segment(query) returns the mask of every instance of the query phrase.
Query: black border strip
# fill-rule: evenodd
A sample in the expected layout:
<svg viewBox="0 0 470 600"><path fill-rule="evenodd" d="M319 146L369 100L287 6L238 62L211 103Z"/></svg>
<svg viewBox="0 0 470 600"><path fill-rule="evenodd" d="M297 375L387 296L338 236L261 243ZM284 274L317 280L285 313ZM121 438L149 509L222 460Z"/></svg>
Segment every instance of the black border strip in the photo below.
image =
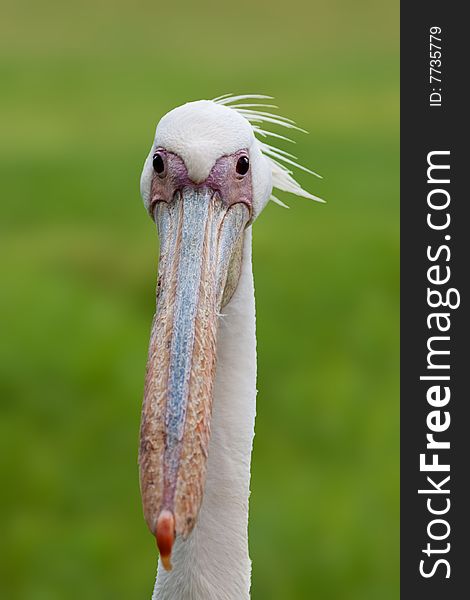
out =
<svg viewBox="0 0 470 600"><path fill-rule="evenodd" d="M469 595L467 579L470 575L470 401L466 376L470 371L467 343L470 317L467 306L470 256L469 245L470 236L469 193L465 187L468 172L466 138L469 134L468 117L464 107L468 74L467 26L463 16L464 3L430 1L401 4L401 599L461 599ZM430 50L430 27L441 28L442 82L430 82ZM428 306L427 287L443 293L454 287L460 294L460 306L454 309ZM450 449L426 449L428 428L444 425L448 417L451 425L443 431L434 433L434 440L450 441ZM451 396L447 404L436 402L433 407L426 397L431 386L449 387ZM449 464L450 471L425 472L420 470L420 456L424 453L429 464L437 452L439 464ZM447 333L438 330L436 317L430 317L431 329L427 320L431 313L447 313L451 324ZM449 150L450 155L432 154L432 162L451 165L449 171L434 169L427 178L429 152ZM432 189L441 190L431 194L431 204L445 203L447 193L450 198L449 206L441 211L428 206L428 195ZM442 94L441 106L430 106L431 87ZM430 212L433 224L445 223L448 215L451 220L447 229L433 229L426 221ZM434 489L427 476L442 490L449 489L449 493L418 493L419 489ZM443 279L448 273L446 266L451 270L448 283L431 284L428 277ZM433 349L449 350L450 354L428 356L428 342ZM420 380L420 376L449 376L451 380ZM451 368L429 368L428 360L441 367L448 364ZM430 514L429 507L434 511L449 509L441 515ZM440 339L430 340L434 336L449 336L449 340ZM448 320L442 316L439 324L444 328ZM419 572L422 559L422 571L433 576L425 577ZM428 532L443 539L433 541ZM457 293L451 295L451 302L456 303ZM429 268L437 265L439 269L428 272ZM436 409L440 414L427 417ZM428 542L432 552L426 553ZM431 301L438 301L435 293ZM449 475L449 481L441 483Z"/></svg>

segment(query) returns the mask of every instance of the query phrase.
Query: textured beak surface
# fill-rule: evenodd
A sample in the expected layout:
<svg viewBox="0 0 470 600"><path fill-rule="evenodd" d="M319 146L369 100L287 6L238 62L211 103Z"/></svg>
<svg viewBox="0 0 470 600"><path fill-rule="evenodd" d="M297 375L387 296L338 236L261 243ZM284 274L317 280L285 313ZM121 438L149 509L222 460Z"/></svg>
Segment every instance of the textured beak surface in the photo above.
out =
<svg viewBox="0 0 470 600"><path fill-rule="evenodd" d="M194 526L201 503L204 488L206 463L210 434L210 423L216 360L217 317L221 307L227 300L227 289L233 286L234 263L241 259L242 233L249 218L249 209L241 202L227 207L218 193L211 189L187 186L169 202L160 202L155 206L154 215L160 238L160 256L157 289L157 306L151 332L141 425L139 458L141 490L145 518L150 530L156 535L164 567L170 568L169 556L176 535L187 536Z"/></svg>

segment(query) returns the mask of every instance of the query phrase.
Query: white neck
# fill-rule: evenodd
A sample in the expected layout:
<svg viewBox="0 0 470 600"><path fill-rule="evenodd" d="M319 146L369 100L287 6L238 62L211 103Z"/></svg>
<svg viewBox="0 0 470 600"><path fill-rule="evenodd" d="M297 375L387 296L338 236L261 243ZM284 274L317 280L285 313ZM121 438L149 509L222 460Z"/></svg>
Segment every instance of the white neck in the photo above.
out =
<svg viewBox="0 0 470 600"><path fill-rule="evenodd" d="M251 253L251 227L245 231L242 266L239 283L231 300L222 310L223 315L219 319L217 341L217 362L210 442L204 496L196 525L187 541L176 540L172 557L173 569L169 573L159 565L153 600L247 600L250 595L251 563L248 552L248 504L250 477L250 467L256 407L256 361L255 308Z"/></svg>

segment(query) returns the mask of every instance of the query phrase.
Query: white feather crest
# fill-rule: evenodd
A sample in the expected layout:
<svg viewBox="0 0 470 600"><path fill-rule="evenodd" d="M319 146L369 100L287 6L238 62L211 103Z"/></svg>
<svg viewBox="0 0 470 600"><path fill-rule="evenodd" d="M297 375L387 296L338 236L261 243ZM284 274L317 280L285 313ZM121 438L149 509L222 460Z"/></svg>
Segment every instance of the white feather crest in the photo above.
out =
<svg viewBox="0 0 470 600"><path fill-rule="evenodd" d="M323 203L322 199L304 190L294 178L290 166L294 167L321 178L320 175L296 162L297 158L293 155L258 138L271 137L295 143L290 138L263 128L271 124L306 133L306 131L296 126L294 121L261 109L277 109L277 105L262 103L258 101L273 100L271 96L255 94L248 94L238 95L226 94L211 100L217 104L223 105L236 111L250 122L256 137L260 150L271 165L273 186L274 188ZM282 206L287 208L289 207L275 196L271 195L270 200Z"/></svg>

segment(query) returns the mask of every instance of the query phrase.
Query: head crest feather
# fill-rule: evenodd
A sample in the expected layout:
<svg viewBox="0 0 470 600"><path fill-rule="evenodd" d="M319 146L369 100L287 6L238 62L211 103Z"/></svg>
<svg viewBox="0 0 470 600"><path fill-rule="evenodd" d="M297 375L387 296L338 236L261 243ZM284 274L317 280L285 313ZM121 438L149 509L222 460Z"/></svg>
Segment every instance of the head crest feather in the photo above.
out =
<svg viewBox="0 0 470 600"><path fill-rule="evenodd" d="M295 131L307 132L296 125L292 120L265 110L266 109L277 109L277 106L262 101L273 100L271 96L252 94L236 95L226 94L212 100L214 103L225 106L235 111L248 120L252 127L261 152L271 165L273 188L323 203L325 201L307 191L294 179L291 167L297 168L315 176L321 178L320 175L298 163L297 157L267 142L265 138L270 137L294 143L295 141L285 136L267 129L270 125L274 125ZM272 194L270 199L281 206L288 206Z"/></svg>

